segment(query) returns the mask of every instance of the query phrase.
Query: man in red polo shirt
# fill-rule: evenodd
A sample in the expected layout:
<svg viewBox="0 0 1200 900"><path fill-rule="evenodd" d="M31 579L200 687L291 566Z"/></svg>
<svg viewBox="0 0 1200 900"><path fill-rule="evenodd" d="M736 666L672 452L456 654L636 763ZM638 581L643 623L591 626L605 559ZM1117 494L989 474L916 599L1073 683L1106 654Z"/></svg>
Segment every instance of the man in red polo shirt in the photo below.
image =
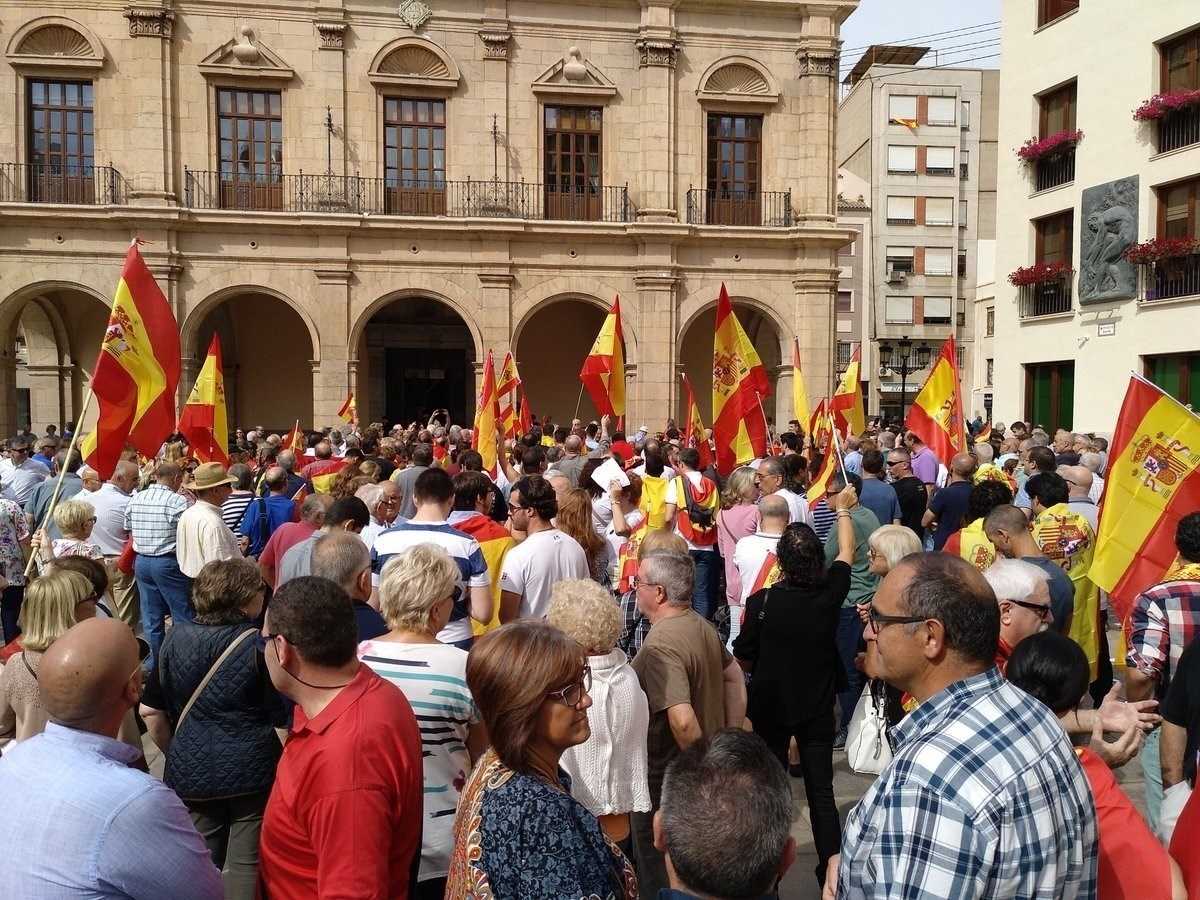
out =
<svg viewBox="0 0 1200 900"><path fill-rule="evenodd" d="M423 812L421 739L413 712L403 693L356 660L357 632L351 600L340 587L324 579L305 576L288 581L271 600L262 633L266 662L274 687L296 703L293 726L283 752L262 825L260 848L260 875L264 897L273 900L316 900L322 898L389 900L408 897L415 877Z"/></svg>

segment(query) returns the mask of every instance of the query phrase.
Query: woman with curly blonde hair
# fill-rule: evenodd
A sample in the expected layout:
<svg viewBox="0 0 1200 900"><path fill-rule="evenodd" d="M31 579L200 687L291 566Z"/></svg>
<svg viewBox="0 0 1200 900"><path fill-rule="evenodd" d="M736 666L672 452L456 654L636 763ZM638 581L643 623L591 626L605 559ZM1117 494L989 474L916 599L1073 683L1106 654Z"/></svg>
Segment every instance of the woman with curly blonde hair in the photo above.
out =
<svg viewBox="0 0 1200 900"><path fill-rule="evenodd" d="M580 488L567 490L560 496L555 524L558 529L576 540L585 551L592 579L606 588L611 588L612 574L615 564L611 546L593 527L592 500L587 490Z"/></svg>

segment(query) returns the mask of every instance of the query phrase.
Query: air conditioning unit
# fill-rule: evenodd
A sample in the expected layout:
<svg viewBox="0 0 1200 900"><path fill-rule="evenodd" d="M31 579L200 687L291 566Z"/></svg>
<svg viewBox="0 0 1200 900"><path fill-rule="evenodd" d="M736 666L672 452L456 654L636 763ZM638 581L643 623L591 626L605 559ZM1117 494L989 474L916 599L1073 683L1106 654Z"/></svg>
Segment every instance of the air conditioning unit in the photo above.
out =
<svg viewBox="0 0 1200 900"><path fill-rule="evenodd" d="M907 279L907 275L905 272L898 270L889 270L887 278L887 282L890 284L897 284L902 285L906 283Z"/></svg>

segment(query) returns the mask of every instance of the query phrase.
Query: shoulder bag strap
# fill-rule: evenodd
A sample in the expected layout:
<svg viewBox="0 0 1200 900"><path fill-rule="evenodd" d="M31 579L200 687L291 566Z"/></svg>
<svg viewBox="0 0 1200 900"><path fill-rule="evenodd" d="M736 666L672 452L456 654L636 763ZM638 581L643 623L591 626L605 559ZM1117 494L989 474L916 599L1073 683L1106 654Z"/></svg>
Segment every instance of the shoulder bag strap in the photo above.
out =
<svg viewBox="0 0 1200 900"><path fill-rule="evenodd" d="M193 706L205 688L228 657L248 638L254 635L258 629L250 628L238 635L227 647L212 665L193 693L183 709L175 726L175 732L179 731Z"/></svg>

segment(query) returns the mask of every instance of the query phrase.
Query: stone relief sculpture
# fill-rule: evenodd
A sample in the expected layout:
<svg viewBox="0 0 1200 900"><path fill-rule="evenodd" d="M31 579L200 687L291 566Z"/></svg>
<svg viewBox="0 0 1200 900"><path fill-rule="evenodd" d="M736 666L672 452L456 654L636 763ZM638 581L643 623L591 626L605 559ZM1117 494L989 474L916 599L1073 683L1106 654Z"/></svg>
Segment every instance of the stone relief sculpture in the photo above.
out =
<svg viewBox="0 0 1200 900"><path fill-rule="evenodd" d="M1083 190L1081 213L1083 225L1080 243L1079 297L1081 304L1106 302L1134 298L1137 287L1136 268L1124 258L1124 251L1138 240L1138 176L1132 176Z"/></svg>

